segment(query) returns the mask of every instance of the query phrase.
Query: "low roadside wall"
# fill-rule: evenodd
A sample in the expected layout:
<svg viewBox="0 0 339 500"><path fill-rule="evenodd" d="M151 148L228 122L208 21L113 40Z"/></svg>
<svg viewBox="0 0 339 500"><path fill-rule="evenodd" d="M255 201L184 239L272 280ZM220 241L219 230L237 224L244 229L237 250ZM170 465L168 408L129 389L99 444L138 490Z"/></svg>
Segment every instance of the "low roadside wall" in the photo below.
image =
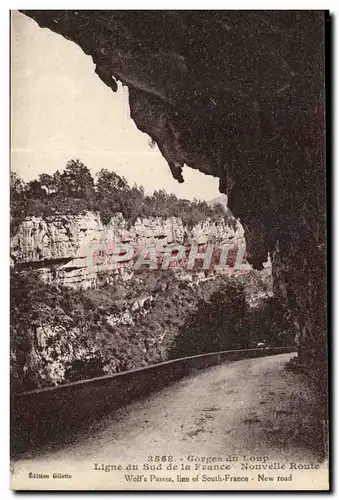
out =
<svg viewBox="0 0 339 500"><path fill-rule="evenodd" d="M23 392L12 396L11 407L11 440L12 454L16 454L47 443L51 441L65 441L72 435L90 426L103 416L108 414L134 400L145 396L150 393L190 375L199 370L222 363L271 355L294 352L296 347L279 347L217 352L169 361L113 375L80 381L51 388L46 388Z"/></svg>

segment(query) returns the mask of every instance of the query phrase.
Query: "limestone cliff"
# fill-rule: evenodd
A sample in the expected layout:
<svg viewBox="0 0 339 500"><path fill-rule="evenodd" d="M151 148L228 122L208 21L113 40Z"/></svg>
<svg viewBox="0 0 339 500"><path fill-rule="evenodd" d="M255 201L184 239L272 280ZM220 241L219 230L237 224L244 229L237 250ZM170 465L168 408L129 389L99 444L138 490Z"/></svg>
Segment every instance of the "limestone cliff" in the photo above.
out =
<svg viewBox="0 0 339 500"><path fill-rule="evenodd" d="M108 270L104 261L99 258L98 254L109 253L113 243L128 243L134 248L154 248L158 254L162 254L168 245L175 243L188 246L193 244L202 245L211 242L219 245L228 244L236 248L245 244L242 227L238 222L234 228L229 226L222 220L218 223L205 220L190 228L184 225L181 219L173 217L166 219L157 218L139 219L130 228L120 213L113 217L108 225L102 225L99 214L88 212L82 215L62 215L46 217L27 217L19 227L11 242L11 256L13 264L19 269L38 269L45 282L85 288L95 285L101 272ZM123 268L117 272L123 277Z"/></svg>

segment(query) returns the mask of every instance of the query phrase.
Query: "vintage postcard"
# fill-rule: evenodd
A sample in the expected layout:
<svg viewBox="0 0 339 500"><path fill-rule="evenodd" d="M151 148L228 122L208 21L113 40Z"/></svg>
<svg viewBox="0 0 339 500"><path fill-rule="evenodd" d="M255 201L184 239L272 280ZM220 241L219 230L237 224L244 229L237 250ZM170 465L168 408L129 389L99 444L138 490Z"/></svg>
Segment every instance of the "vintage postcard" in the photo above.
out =
<svg viewBox="0 0 339 500"><path fill-rule="evenodd" d="M11 12L11 165L10 176L11 214L11 351L11 434L10 487L14 490L181 490L329 490L327 317L326 312L325 86L328 13L322 11L20 10Z"/></svg>

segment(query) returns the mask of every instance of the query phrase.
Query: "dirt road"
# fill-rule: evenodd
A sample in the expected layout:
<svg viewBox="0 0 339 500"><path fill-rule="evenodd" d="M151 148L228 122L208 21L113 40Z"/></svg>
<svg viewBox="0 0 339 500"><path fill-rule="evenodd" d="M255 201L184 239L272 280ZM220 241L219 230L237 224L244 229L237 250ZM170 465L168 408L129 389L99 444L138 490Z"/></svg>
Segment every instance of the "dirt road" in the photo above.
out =
<svg viewBox="0 0 339 500"><path fill-rule="evenodd" d="M318 461L312 446L312 417L313 395L302 375L286 371L284 366L294 353L273 356L239 361L210 368L199 372L138 402L132 403L108 418L90 435L84 436L75 443L56 451L45 451L41 455L22 458L14 464L15 471L32 470L39 472L48 469L48 464L78 464L83 462L111 464L116 463L145 463L150 455L170 455L175 457L244 455L269 456L270 460L306 462Z"/></svg>

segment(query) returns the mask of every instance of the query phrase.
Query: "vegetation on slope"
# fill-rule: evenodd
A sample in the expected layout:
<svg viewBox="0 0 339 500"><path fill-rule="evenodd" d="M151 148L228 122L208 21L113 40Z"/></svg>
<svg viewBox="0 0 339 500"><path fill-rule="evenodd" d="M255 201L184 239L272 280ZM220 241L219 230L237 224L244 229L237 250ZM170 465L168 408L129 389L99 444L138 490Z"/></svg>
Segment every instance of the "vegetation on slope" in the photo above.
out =
<svg viewBox="0 0 339 500"><path fill-rule="evenodd" d="M225 280L217 290L208 299L200 300L188 319L178 333L170 349L169 358L174 359L204 353L238 349L246 349L260 347L274 347L293 344L293 335L291 327L283 311L275 299L271 297L265 297L255 308L250 307L246 299L245 286L238 280Z"/></svg>
<svg viewBox="0 0 339 500"><path fill-rule="evenodd" d="M266 346L285 345L290 343L290 330L272 299L264 300L255 308L251 308L245 295L256 295L255 287L262 289L260 282L249 281L251 290L246 290L240 279L219 276L199 283L181 280L171 271L140 272L130 280L124 282L118 279L112 284L104 284L95 289L79 290L41 283L36 272L24 274L13 270L11 278L11 367L13 388L18 391L59 384L128 370L163 361L167 359L220 350L255 347L260 343Z"/></svg>
<svg viewBox="0 0 339 500"><path fill-rule="evenodd" d="M13 271L11 278L11 363L13 387L17 390L25 390L124 371L162 361L166 358L167 348L199 297L199 292L188 283L178 280L171 271L155 272L141 272L131 281L103 285L95 289L79 290L40 283L37 272L24 274Z"/></svg>

